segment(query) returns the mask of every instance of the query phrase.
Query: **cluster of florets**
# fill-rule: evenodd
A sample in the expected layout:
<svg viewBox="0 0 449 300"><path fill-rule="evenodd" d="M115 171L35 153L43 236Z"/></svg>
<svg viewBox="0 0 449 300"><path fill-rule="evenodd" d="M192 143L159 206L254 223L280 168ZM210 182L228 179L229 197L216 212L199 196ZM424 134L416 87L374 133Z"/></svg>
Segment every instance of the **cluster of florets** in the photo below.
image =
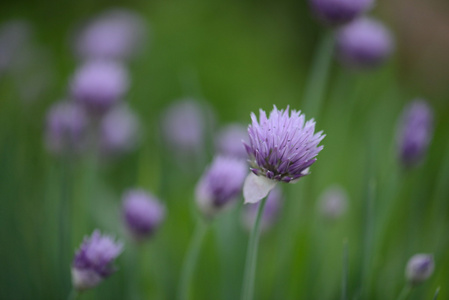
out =
<svg viewBox="0 0 449 300"><path fill-rule="evenodd" d="M252 124L248 127L249 143L244 145L249 156L250 169L255 175L264 176L270 179L278 181L289 182L294 181L308 174L308 169L316 160L316 156L324 147L318 145L325 136L322 132L314 133L315 127L315 121L312 119L305 123L305 116L299 111L292 110L290 115L288 106L286 110L278 110L275 106L268 118L264 110L260 110L259 122L254 113L251 114Z"/></svg>
<svg viewBox="0 0 449 300"><path fill-rule="evenodd" d="M113 264L114 261L118 255L122 252L123 248L122 244L114 241L112 237L106 235L102 235L97 229L90 237L86 237L84 241L75 255L72 265L72 278L73 286L78 290L83 290L93 288L106 278L110 276L116 269Z"/></svg>

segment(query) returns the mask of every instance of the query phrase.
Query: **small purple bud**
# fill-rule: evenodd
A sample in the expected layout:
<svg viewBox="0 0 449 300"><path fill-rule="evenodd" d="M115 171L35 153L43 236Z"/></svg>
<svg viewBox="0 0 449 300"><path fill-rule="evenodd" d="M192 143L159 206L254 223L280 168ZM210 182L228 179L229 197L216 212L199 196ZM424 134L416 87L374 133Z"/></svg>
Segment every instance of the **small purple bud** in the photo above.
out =
<svg viewBox="0 0 449 300"><path fill-rule="evenodd" d="M415 100L408 105L404 110L400 119L398 131L398 142L399 158L404 166L409 167L416 165L424 156L430 143L433 133L433 111L429 105L423 100Z"/></svg>
<svg viewBox="0 0 449 300"><path fill-rule="evenodd" d="M372 7L374 0L309 0L313 10L318 18L326 25L331 26L336 26L344 24L349 22L355 19L360 16Z"/></svg>
<svg viewBox="0 0 449 300"><path fill-rule="evenodd" d="M358 69L367 69L379 66L385 62L390 56L393 51L394 47L393 39L388 29L381 23L371 18L363 17L352 22L339 29L336 34L336 46L337 56L341 63L349 68Z"/></svg>
<svg viewBox="0 0 449 300"><path fill-rule="evenodd" d="M109 110L103 117L100 124L100 143L102 152L110 155L114 155L130 151L134 149L139 139L139 120L132 110L127 105L123 104Z"/></svg>
<svg viewBox="0 0 449 300"><path fill-rule="evenodd" d="M267 197L267 198L263 213L261 217L260 229L264 232L271 228L278 219L282 204L283 200L283 196L280 188L278 187L273 188ZM256 202L258 203L248 204L244 206L243 215L243 219L242 217L244 227L250 231L253 227L257 214L260 202Z"/></svg>
<svg viewBox="0 0 449 300"><path fill-rule="evenodd" d="M88 122L84 111L80 106L75 103L66 101L60 101L62 102L55 103L49 110L47 114L46 123L45 143L49 151L55 154L60 154L75 153L84 149L86 145L87 129Z"/></svg>
<svg viewBox="0 0 449 300"><path fill-rule="evenodd" d="M100 230L95 230L91 236L92 237L85 237L83 242L75 255L72 265L72 284L76 290L81 291L93 288L115 272L116 268L114 267L113 262L122 251L123 245L119 242L115 242L112 237L105 235L101 235Z"/></svg>
<svg viewBox="0 0 449 300"><path fill-rule="evenodd" d="M215 145L218 153L222 154L222 155L245 159L247 158L247 154L245 148L242 143L242 141L247 143L249 142L248 133L245 127L241 125L237 124L232 124L225 127L219 132L217 137L215 141Z"/></svg>
<svg viewBox="0 0 449 300"><path fill-rule="evenodd" d="M341 186L336 185L330 187L325 190L321 196L319 201L320 211L323 217L328 220L337 220L345 213L347 209L348 197L346 192Z"/></svg>
<svg viewBox="0 0 449 300"><path fill-rule="evenodd" d="M186 99L177 102L171 105L166 111L163 117L162 124L163 136L170 146L178 152L187 153L198 153L202 151L204 145L205 127L206 120L202 108L198 102L190 99Z"/></svg>
<svg viewBox="0 0 449 300"><path fill-rule="evenodd" d="M413 285L417 285L423 282L429 278L433 274L434 268L434 260L432 255L428 254L417 254L412 256L408 262L405 273L407 280Z"/></svg>
<svg viewBox="0 0 449 300"><path fill-rule="evenodd" d="M206 170L196 186L195 194L197 203L199 208L206 217L212 217L221 210L226 207L241 194L242 186L247 173L247 166L244 160L221 156L217 156Z"/></svg>
<svg viewBox="0 0 449 300"><path fill-rule="evenodd" d="M104 113L119 101L127 91L129 86L129 82L128 73L122 64L110 61L91 61L82 65L76 72L71 82L71 93L74 99L85 107L88 112L94 115L100 115Z"/></svg>
<svg viewBox="0 0 449 300"><path fill-rule="evenodd" d="M154 234L154 233L164 219L165 217L165 207L152 195L140 189L132 190L125 193L123 197L123 209L122 207L124 221L129 231L136 240L141 240L149 237Z"/></svg>
<svg viewBox="0 0 449 300"><path fill-rule="evenodd" d="M141 49L147 36L147 24L140 16L133 12L122 9L113 9L105 12L87 24L77 37L76 44L76 50L79 56L85 59L104 59L121 60L130 58Z"/></svg>

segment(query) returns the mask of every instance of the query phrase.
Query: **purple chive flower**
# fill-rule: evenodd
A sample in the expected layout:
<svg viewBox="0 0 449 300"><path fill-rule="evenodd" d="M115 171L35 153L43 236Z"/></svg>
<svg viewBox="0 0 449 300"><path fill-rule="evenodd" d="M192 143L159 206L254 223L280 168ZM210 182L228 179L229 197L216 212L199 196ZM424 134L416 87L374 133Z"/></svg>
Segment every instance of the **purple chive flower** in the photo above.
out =
<svg viewBox="0 0 449 300"><path fill-rule="evenodd" d="M123 216L126 226L134 238L141 240L151 236L159 226L165 217L165 207L152 195L142 190L139 189L135 190L131 190L125 193L123 197L123 209L122 207Z"/></svg>
<svg viewBox="0 0 449 300"><path fill-rule="evenodd" d="M131 57L139 51L143 45L147 34L147 24L140 16L133 12L122 9L114 9L103 13L87 24L77 37L76 44L76 51L81 58L88 59L107 59L118 60L127 59Z"/></svg>
<svg viewBox="0 0 449 300"><path fill-rule="evenodd" d="M196 186L195 194L197 203L200 209L206 217L212 217L219 211L234 201L241 193L243 182L247 173L247 166L244 160L221 156L217 156L206 170Z"/></svg>
<svg viewBox="0 0 449 300"><path fill-rule="evenodd" d="M289 113L289 107L285 110L278 110L275 105L268 118L264 110L260 110L260 114L259 121L254 113L251 114L252 124L248 126L249 140L249 144L244 143L248 155L251 166L251 171L258 176L264 176L270 179L278 181L289 182L294 181L308 174L307 170L316 160L316 156L323 148L323 146L317 146L324 137L321 131L315 134L315 121L312 119L305 123L305 116L299 111L293 110Z"/></svg>
<svg viewBox="0 0 449 300"><path fill-rule="evenodd" d="M336 34L336 49L338 58L342 64L351 68L358 69L364 69L376 67L382 64L392 53L394 46L393 39L388 29L381 23L371 18L363 17L352 22L338 30Z"/></svg>
<svg viewBox="0 0 449 300"><path fill-rule="evenodd" d="M432 255L428 254L417 254L413 256L408 261L405 274L408 281L413 285L417 285L423 282L429 278L432 274L434 270L434 260Z"/></svg>
<svg viewBox="0 0 449 300"><path fill-rule="evenodd" d="M433 131L433 111L429 105L423 100L415 100L408 105L404 110L401 117L398 130L398 143L399 157L404 166L409 167L413 166L422 159L426 152L432 137Z"/></svg>
<svg viewBox="0 0 449 300"><path fill-rule="evenodd" d="M132 150L137 144L139 137L139 129L140 129L138 117L134 113L127 105L123 104L109 110L103 117L100 124L100 144L102 152L106 154L118 154Z"/></svg>
<svg viewBox="0 0 449 300"><path fill-rule="evenodd" d="M55 154L72 153L81 151L86 146L86 142L87 124L88 126L87 118L83 109L75 103L66 101L60 101L62 102L55 103L49 110L47 114L45 140L46 145L49 151Z"/></svg>
<svg viewBox="0 0 449 300"><path fill-rule="evenodd" d="M276 187L272 190L271 190L267 198L263 213L261 217L260 225L262 231L268 230L276 221L279 215L280 211L282 205L283 197L280 187ZM251 230L254 225L260 203L260 202L252 204L249 204L244 207L243 214L243 223L246 229Z"/></svg>
<svg viewBox="0 0 449 300"><path fill-rule="evenodd" d="M322 132L314 133L315 129L315 121L312 119L305 123L305 116L299 111L293 110L289 113L289 107L285 110L278 110L275 105L268 118L265 111L260 110L260 114L259 121L254 113L251 114L252 124L248 126L249 144L244 143L249 159L250 165L250 169L254 174L248 177L245 183L244 190L245 203L252 203L263 199L278 181L288 182L296 182L300 178L309 174L308 169L316 160L316 156L324 147L318 145L325 136Z"/></svg>
<svg viewBox="0 0 449 300"><path fill-rule="evenodd" d="M341 187L337 185L330 187L326 189L322 195L321 195L319 203L320 207L320 212L324 218L330 220L334 220L338 219L345 213L347 209L348 197L346 191Z"/></svg>
<svg viewBox="0 0 449 300"><path fill-rule="evenodd" d="M334 26L341 25L349 22L353 20L361 15L372 7L374 0L310 0L311 7L317 16L321 21L327 25Z"/></svg>
<svg viewBox="0 0 449 300"><path fill-rule="evenodd" d="M190 99L187 99L176 102L167 109L163 117L162 124L163 135L165 139L173 148L182 153L198 153L202 150L204 145L205 127L206 120L202 108L198 102Z"/></svg>
<svg viewBox="0 0 449 300"><path fill-rule="evenodd" d="M242 125L236 124L232 124L225 127L218 133L218 137L215 141L215 145L218 153L222 154L222 155L245 159L247 155L246 151L241 141L248 142L248 134L246 129Z"/></svg>
<svg viewBox="0 0 449 300"><path fill-rule="evenodd" d="M91 114L102 114L119 101L128 89L129 85L129 80L127 71L122 65L116 62L108 61L91 61L82 65L76 72L71 83L71 93L74 99L85 107Z"/></svg>
<svg viewBox="0 0 449 300"><path fill-rule="evenodd" d="M115 242L112 237L105 235L101 235L100 230L95 230L90 237L86 237L75 255L72 265L72 282L75 289L80 291L92 288L98 285L102 281L113 273L114 273L116 269L113 264L114 261L118 255L122 252L123 246L120 242Z"/></svg>

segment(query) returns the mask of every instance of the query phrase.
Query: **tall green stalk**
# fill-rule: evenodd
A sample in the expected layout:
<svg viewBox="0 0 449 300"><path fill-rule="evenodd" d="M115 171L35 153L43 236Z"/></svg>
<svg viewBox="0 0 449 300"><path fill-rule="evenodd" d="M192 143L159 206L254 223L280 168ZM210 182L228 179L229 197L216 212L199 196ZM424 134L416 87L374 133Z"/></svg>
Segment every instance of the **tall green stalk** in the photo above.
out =
<svg viewBox="0 0 449 300"><path fill-rule="evenodd" d="M203 240L208 228L208 224L204 223L202 220L198 220L193 237L189 246L187 254L182 269L178 292L178 300L188 300L190 295L190 290L192 278L198 258Z"/></svg>
<svg viewBox="0 0 449 300"><path fill-rule="evenodd" d="M253 298L254 290L255 274L257 262L258 246L259 239L260 235L260 223L261 219L264 209L267 198L266 196L261 202L259 206L256 219L250 235L246 258L244 278L244 283L243 281L241 300L252 300Z"/></svg>
<svg viewBox="0 0 449 300"><path fill-rule="evenodd" d="M325 34L318 47L317 53L312 64L312 69L310 73L306 84L304 97L302 102L303 110L307 115L315 118L319 116L324 95L328 79L334 44L334 39L333 32L330 31Z"/></svg>

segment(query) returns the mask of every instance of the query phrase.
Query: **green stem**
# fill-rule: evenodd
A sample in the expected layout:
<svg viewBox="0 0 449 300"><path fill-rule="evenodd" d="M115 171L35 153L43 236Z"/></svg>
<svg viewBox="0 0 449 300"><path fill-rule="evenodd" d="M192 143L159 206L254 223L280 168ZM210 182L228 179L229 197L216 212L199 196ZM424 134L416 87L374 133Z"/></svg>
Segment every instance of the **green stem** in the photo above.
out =
<svg viewBox="0 0 449 300"><path fill-rule="evenodd" d="M408 284L406 284L402 290L398 298L396 299L399 300L406 300L408 297L412 289L412 286Z"/></svg>
<svg viewBox="0 0 449 300"><path fill-rule="evenodd" d="M258 247L258 243L260 235L260 223L267 197L265 197L261 202L259 206L256 219L250 235L249 242L246 259L245 267L244 280L242 290L242 300L249 300L253 299L254 284L255 278L255 274L257 262Z"/></svg>
<svg viewBox="0 0 449 300"><path fill-rule="evenodd" d="M193 237L189 246L187 254L182 269L179 287L178 294L178 300L185 300L189 299L191 283L192 276L197 262L201 247L202 242L207 231L208 227L202 220L198 220Z"/></svg>
<svg viewBox="0 0 449 300"><path fill-rule="evenodd" d="M71 247L71 233L70 235L71 227L71 213L70 209L71 195L71 179L72 181L71 172L70 157L68 157L61 161L60 162L61 196L59 206L59 250L61 274L62 286L65 295L69 289L69 280L67 275L69 268L69 254Z"/></svg>
<svg viewBox="0 0 449 300"><path fill-rule="evenodd" d="M435 292L433 299L433 300L437 300L439 294L440 288L441 287L438 287Z"/></svg>
<svg viewBox="0 0 449 300"><path fill-rule="evenodd" d="M75 300L79 298L79 293L74 289L72 289L67 299L68 300Z"/></svg>
<svg viewBox="0 0 449 300"><path fill-rule="evenodd" d="M343 250L343 266L342 285L342 292L341 299L343 300L347 300L347 288L348 268L348 244L347 240L344 241Z"/></svg>
<svg viewBox="0 0 449 300"><path fill-rule="evenodd" d="M303 111L308 115L316 118L319 115L330 68L332 57L334 42L333 32L327 32L320 43L317 53L312 64L312 69L305 88L305 92L303 100Z"/></svg>

